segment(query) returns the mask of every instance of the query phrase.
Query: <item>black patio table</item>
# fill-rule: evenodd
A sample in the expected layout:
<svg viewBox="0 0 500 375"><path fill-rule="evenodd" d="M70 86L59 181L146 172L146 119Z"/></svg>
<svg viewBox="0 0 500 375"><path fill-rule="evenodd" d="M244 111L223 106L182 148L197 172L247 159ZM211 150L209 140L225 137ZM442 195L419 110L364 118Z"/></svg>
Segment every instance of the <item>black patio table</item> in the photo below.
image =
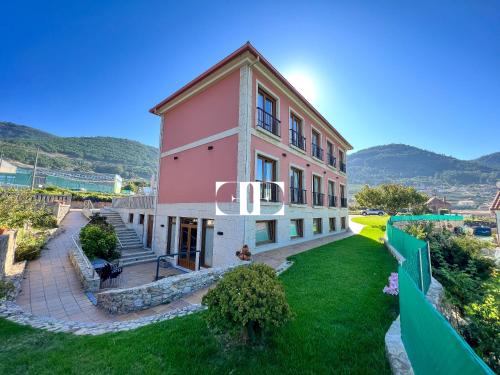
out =
<svg viewBox="0 0 500 375"><path fill-rule="evenodd" d="M99 275L100 273L100 272L107 264L111 264L109 262L103 259L97 258L96 258L92 260L91 263L93 267L96 271Z"/></svg>

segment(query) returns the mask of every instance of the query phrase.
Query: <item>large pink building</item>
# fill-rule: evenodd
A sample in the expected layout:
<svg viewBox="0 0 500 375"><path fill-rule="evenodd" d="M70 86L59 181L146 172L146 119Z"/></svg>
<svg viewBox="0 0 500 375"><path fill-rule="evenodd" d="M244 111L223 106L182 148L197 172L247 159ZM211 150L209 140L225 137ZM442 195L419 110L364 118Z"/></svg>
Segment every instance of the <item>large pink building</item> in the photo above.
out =
<svg viewBox="0 0 500 375"><path fill-rule="evenodd" d="M247 43L204 73L154 107L149 111L161 117L161 142L157 198L154 216L154 235L152 247L156 254L176 254L175 261L179 266L190 269L223 265L235 262L235 251L247 244L253 253L276 249L291 244L331 235L348 229L347 196L346 151L353 148L346 140L251 44ZM240 196L236 184L223 185L216 196L216 182L261 181L261 216L239 216L239 201L232 198ZM269 182L284 181L284 191ZM216 202L221 211L235 215L216 215ZM273 215L284 205L284 215Z"/></svg>

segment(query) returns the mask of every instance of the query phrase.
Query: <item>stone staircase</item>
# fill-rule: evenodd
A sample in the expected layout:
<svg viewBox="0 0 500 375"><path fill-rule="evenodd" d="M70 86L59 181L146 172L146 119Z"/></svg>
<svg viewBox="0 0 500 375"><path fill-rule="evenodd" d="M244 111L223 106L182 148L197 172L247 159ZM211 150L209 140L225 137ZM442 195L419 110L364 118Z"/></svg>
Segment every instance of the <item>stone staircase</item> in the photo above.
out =
<svg viewBox="0 0 500 375"><path fill-rule="evenodd" d="M156 261L157 257L153 251L144 248L143 244L133 229L128 229L118 213L109 209L102 209L100 213L102 216L106 217L108 223L110 223L114 228L118 238L121 252L121 257L119 261L119 266L127 266Z"/></svg>

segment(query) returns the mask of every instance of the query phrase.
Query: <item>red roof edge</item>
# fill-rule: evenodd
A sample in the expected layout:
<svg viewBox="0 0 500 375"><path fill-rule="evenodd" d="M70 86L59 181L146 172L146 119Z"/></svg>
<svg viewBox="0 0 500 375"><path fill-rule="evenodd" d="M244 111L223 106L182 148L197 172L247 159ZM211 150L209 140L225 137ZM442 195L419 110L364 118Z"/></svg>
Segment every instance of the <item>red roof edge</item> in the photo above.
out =
<svg viewBox="0 0 500 375"><path fill-rule="evenodd" d="M500 210L500 189L497 193L495 198L493 202L491 207L490 208L491 211Z"/></svg>
<svg viewBox="0 0 500 375"><path fill-rule="evenodd" d="M214 72L242 54L248 51L258 58L261 63L267 68L309 108L314 113L323 121L330 126L331 130L351 149L353 148L351 144L325 119L303 95L298 92L288 80L279 73L277 69L273 67L271 63L259 52L255 48L250 42L246 42L245 44L194 79L159 103L149 110L150 113L157 114L158 109L174 99L207 77Z"/></svg>

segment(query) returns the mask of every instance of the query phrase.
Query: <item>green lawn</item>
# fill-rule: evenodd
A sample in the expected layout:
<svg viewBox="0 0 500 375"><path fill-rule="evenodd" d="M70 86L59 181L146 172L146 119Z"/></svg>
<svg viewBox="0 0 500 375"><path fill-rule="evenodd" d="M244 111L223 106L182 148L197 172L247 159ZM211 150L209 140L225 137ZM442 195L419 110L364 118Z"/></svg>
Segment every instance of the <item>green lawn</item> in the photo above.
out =
<svg viewBox="0 0 500 375"><path fill-rule="evenodd" d="M187 374L199 373L208 374L318 374L325 373L348 374L390 374L384 351L384 335L397 314L397 298L382 294L382 290L391 271L396 270L396 262L376 239L382 236L380 228L364 228L363 235L354 236L292 257L295 263L281 278L285 286L288 300L296 316L295 320L282 329L262 348L225 348L220 346L207 329L201 313L156 324L132 331L93 337L78 337L67 334L54 334L17 325L0 319L0 374L86 373L99 374L154 374L158 373Z"/></svg>

